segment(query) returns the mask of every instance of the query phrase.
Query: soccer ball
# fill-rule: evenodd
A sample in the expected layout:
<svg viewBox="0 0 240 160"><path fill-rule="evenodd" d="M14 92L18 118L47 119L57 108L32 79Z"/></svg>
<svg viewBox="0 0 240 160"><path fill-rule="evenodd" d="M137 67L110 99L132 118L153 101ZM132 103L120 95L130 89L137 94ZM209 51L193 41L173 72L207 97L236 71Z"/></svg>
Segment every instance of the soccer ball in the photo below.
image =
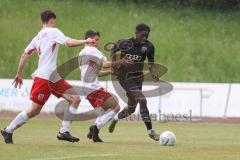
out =
<svg viewBox="0 0 240 160"><path fill-rule="evenodd" d="M160 140L159 141L161 146L175 146L176 144L176 137L174 133L170 131L165 131L163 132L162 132L160 136Z"/></svg>

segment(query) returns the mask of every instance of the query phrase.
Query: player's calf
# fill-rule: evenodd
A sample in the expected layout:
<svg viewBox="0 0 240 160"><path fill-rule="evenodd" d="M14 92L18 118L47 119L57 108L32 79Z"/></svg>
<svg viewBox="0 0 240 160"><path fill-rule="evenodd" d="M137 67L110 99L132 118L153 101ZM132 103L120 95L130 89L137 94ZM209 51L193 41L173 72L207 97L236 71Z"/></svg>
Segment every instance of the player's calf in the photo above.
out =
<svg viewBox="0 0 240 160"><path fill-rule="evenodd" d="M102 108L106 111L105 112L104 114L99 116L96 120L94 125L90 127L90 130L87 136L88 138L93 140L94 142L98 142L102 141L99 137L99 135L98 135L101 128L107 123L114 118L115 115L119 112L120 108L120 107L113 97L111 96L102 104Z"/></svg>
<svg viewBox="0 0 240 160"><path fill-rule="evenodd" d="M42 107L42 106L37 107L39 106L32 106L31 108L26 111L26 114L29 119L34 117L38 115L39 114L40 114Z"/></svg>
<svg viewBox="0 0 240 160"><path fill-rule="evenodd" d="M72 120L75 115L76 115L78 106L79 105L81 100L79 96L75 94L75 92L72 88L67 91L66 92L62 97L70 103L69 107L64 114L64 115L61 127L57 136L57 137L59 140L63 140L71 142L78 142L79 140L79 138L72 136L69 131ZM70 94L72 95L69 95Z"/></svg>
<svg viewBox="0 0 240 160"><path fill-rule="evenodd" d="M152 124L150 115L148 110L147 107L144 111L144 109L140 109L140 112L142 119L144 122L147 129L148 134L150 138L156 141L159 141L159 134L155 132L156 131L152 129Z"/></svg>

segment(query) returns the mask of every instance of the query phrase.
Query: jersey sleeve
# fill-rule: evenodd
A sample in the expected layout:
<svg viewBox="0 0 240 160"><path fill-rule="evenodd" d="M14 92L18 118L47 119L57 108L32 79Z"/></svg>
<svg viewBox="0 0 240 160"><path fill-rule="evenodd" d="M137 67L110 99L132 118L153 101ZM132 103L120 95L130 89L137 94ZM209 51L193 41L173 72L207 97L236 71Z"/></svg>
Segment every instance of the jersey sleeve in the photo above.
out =
<svg viewBox="0 0 240 160"><path fill-rule="evenodd" d="M54 40L56 43L62 44L66 44L66 41L70 39L70 38L64 35L59 29L55 29L55 33Z"/></svg>
<svg viewBox="0 0 240 160"><path fill-rule="evenodd" d="M155 50L154 45L150 44L152 45L149 45L148 51L147 54L148 62L153 63L154 61L154 56L155 52L154 54Z"/></svg>
<svg viewBox="0 0 240 160"><path fill-rule="evenodd" d="M36 49L36 48L35 39L36 39L35 36L25 49L24 52L25 54L29 54L30 56Z"/></svg>

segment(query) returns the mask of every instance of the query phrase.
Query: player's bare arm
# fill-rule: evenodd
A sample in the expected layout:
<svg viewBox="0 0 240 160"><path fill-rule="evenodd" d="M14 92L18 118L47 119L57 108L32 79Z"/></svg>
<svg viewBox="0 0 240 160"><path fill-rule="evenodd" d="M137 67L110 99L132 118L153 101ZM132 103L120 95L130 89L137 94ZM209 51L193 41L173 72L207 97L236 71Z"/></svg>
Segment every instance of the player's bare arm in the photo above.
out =
<svg viewBox="0 0 240 160"><path fill-rule="evenodd" d="M27 61L28 57L30 57L30 54L23 53L20 59L20 60L17 73L14 80L12 84L13 84L16 89L18 86L20 90L22 84L23 84L22 76L24 67Z"/></svg>
<svg viewBox="0 0 240 160"><path fill-rule="evenodd" d="M103 70L103 65L101 66L99 66L98 69L98 76L103 76L107 75L112 74L112 71L110 70ZM89 60L89 63L94 66L97 64L94 60ZM104 68L108 68L109 67L104 67Z"/></svg>
<svg viewBox="0 0 240 160"><path fill-rule="evenodd" d="M148 65L151 76L153 78L154 82L158 82L159 80L159 78L157 74L156 73L154 65L154 62L149 62Z"/></svg>
<svg viewBox="0 0 240 160"><path fill-rule="evenodd" d="M112 62L116 62L117 60L117 54L115 54L119 51L115 49L112 49L110 52L112 60ZM118 75L118 69L119 69L121 65L119 64L114 64L116 65L112 66L112 74L117 75ZM121 59L125 59L125 54L122 52L120 52L119 57ZM134 61L131 61L131 65L133 62Z"/></svg>
<svg viewBox="0 0 240 160"><path fill-rule="evenodd" d="M125 59L127 58L122 58L121 60L115 61L104 61L103 63L103 67L116 67L122 65L129 65L133 64L133 61L131 60Z"/></svg>
<svg viewBox="0 0 240 160"><path fill-rule="evenodd" d="M112 72L111 70L100 70L99 72L98 70L98 75L101 76L109 75L113 73Z"/></svg>
<svg viewBox="0 0 240 160"><path fill-rule="evenodd" d="M66 41L66 45L69 47L75 47L86 44L87 43L94 43L95 41L95 40L91 38L87 38L89 39L84 40L70 39Z"/></svg>

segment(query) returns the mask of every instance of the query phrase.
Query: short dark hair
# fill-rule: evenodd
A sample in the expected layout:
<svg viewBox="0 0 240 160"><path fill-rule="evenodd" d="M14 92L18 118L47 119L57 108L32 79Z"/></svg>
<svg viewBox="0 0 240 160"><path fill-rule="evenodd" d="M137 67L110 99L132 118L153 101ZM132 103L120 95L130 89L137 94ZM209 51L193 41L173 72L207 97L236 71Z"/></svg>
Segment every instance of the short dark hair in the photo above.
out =
<svg viewBox="0 0 240 160"><path fill-rule="evenodd" d="M147 25L143 23L139 24L136 26L136 31L138 32L147 31L145 32L150 32L150 27Z"/></svg>
<svg viewBox="0 0 240 160"><path fill-rule="evenodd" d="M97 35L98 36L100 37L100 33L96 31L92 30L88 30L85 34L85 39L92 38Z"/></svg>
<svg viewBox="0 0 240 160"><path fill-rule="evenodd" d="M56 19L56 16L54 12L50 10L46 10L41 13L41 17L42 23L46 23L52 18Z"/></svg>

